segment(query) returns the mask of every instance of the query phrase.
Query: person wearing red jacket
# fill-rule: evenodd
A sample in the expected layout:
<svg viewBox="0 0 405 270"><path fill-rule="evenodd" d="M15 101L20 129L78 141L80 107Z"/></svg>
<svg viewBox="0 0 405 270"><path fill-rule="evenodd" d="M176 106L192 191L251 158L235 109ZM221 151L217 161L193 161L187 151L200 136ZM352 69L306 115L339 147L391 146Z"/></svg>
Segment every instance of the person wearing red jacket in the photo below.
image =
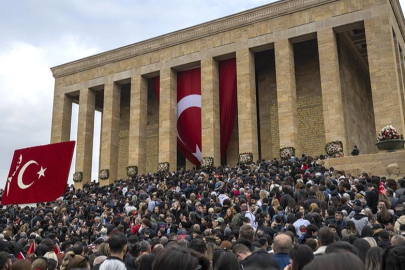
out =
<svg viewBox="0 0 405 270"><path fill-rule="evenodd" d="M132 229L132 234L137 234L141 226L141 220L140 218L136 218L135 221L135 223Z"/></svg>

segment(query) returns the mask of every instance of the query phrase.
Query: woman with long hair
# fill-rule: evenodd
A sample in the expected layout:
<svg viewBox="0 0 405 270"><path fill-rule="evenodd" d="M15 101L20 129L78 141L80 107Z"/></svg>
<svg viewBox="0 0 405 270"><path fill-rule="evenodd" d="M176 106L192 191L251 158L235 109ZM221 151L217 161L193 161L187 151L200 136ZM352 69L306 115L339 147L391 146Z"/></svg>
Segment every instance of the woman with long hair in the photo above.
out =
<svg viewBox="0 0 405 270"><path fill-rule="evenodd" d="M231 223L233 216L234 218L235 212L233 207L231 207L227 209L224 217L225 224L227 224Z"/></svg>
<svg viewBox="0 0 405 270"><path fill-rule="evenodd" d="M297 204L294 214L295 213L299 211L303 213L304 215L304 216L308 214L308 212L309 211L305 210L304 204L303 206L303 202Z"/></svg>
<svg viewBox="0 0 405 270"><path fill-rule="evenodd" d="M288 255L289 255L291 263L290 265L286 266L285 270L301 270L314 259L313 251L312 250L309 246L304 244L305 245L298 245L291 249L290 250Z"/></svg>
<svg viewBox="0 0 405 270"><path fill-rule="evenodd" d="M383 249L377 246L373 247L371 247L368 251L366 255L365 262L365 269L368 270L380 270L382 265L382 261Z"/></svg>
<svg viewBox="0 0 405 270"><path fill-rule="evenodd" d="M205 256L212 264L214 252L218 247L215 243L211 242L206 243L207 249L205 253Z"/></svg>
<svg viewBox="0 0 405 270"><path fill-rule="evenodd" d="M20 226L18 233L14 236L14 239L17 243L18 241L21 237L22 236L27 236L28 226L27 224L24 224Z"/></svg>
<svg viewBox="0 0 405 270"><path fill-rule="evenodd" d="M311 203L310 205L310 209L309 207L310 211L309 213L311 216L315 209L318 209L318 205L315 203Z"/></svg>
<svg viewBox="0 0 405 270"><path fill-rule="evenodd" d="M287 215L293 213L291 214L295 214L295 209L297 205L296 202L296 200L292 198L290 200L289 198L288 204L285 210L285 214Z"/></svg>
<svg viewBox="0 0 405 270"><path fill-rule="evenodd" d="M321 190L320 192L319 185L313 185L311 188L311 190L315 192L316 196L315 194L316 197L320 202L325 201L325 196L323 192Z"/></svg>
<svg viewBox="0 0 405 270"><path fill-rule="evenodd" d="M353 242L353 246L355 246L358 250L359 254L359 258L365 263L366 255L368 251L371 247L368 241L364 239L357 239Z"/></svg>
<svg viewBox="0 0 405 270"><path fill-rule="evenodd" d="M169 211L169 207L168 203L164 203L160 209L159 212L161 214L166 215L167 211L168 209Z"/></svg>
<svg viewBox="0 0 405 270"><path fill-rule="evenodd" d="M257 204L260 205L263 203L263 199L266 198L267 198L267 194L266 191L262 190L260 190L259 195L260 198L259 199Z"/></svg>
<svg viewBox="0 0 405 270"><path fill-rule="evenodd" d="M238 258L233 253L229 251L224 251L226 252L221 253L219 257L217 262L215 264L215 268L212 270L238 270L240 269L240 265L238 261Z"/></svg>
<svg viewBox="0 0 405 270"><path fill-rule="evenodd" d="M110 256L110 252L109 245L108 243L103 243L99 246L98 250L101 254L108 257Z"/></svg>
<svg viewBox="0 0 405 270"><path fill-rule="evenodd" d="M281 205L280 204L278 200L279 199L273 198L271 203L271 207L273 207L275 213L278 213L278 211L277 207Z"/></svg>
<svg viewBox="0 0 405 270"><path fill-rule="evenodd" d="M305 189L306 187L304 183L302 182L298 182L295 186L295 191L293 199L297 202L302 201L302 203L305 199Z"/></svg>
<svg viewBox="0 0 405 270"><path fill-rule="evenodd" d="M393 219L393 218L392 214L388 211L385 203L381 201L380 201L377 207L378 208L377 215L377 221L381 224L387 225L388 223L392 223Z"/></svg>
<svg viewBox="0 0 405 270"><path fill-rule="evenodd" d="M160 210L158 206L155 206L153 209L151 218L152 218L156 221L157 221L160 213Z"/></svg>

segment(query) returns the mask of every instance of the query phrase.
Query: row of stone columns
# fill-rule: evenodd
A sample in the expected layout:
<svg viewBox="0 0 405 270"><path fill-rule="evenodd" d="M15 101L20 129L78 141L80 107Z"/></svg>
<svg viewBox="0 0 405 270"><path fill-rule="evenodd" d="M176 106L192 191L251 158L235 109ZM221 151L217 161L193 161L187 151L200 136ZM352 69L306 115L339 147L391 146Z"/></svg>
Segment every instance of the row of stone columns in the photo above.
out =
<svg viewBox="0 0 405 270"><path fill-rule="evenodd" d="M368 49L368 58L375 118L376 133L385 125L392 124L403 134L404 130L404 118L397 69L393 33L388 15L365 20L366 37ZM347 135L343 105L336 34L333 29L326 29L317 32L324 121L326 142L338 140L342 141L347 154L352 146L347 146ZM280 147L294 146L299 154L298 133L298 118L293 45L288 38L274 42L276 74ZM236 52L237 70L239 145L239 153L252 152L255 160L259 157L258 139L254 53L246 47ZM220 164L219 87L218 63L214 58L201 59L202 85L202 147L203 157L214 157L215 165ZM169 162L172 170L177 168L177 73L171 68L163 68L160 72L159 139L159 162ZM131 97L128 165L137 165L140 173L146 173L147 79L140 74L131 78ZM109 168L111 182L117 178L119 122L120 116L120 86L112 81L108 81L104 88L104 104L102 124L100 169ZM80 90L78 138L77 143L76 171L84 171L85 182L90 180L95 100L95 93L86 87ZM71 98L66 95L55 95L52 137L53 142L69 140L71 107Z"/></svg>

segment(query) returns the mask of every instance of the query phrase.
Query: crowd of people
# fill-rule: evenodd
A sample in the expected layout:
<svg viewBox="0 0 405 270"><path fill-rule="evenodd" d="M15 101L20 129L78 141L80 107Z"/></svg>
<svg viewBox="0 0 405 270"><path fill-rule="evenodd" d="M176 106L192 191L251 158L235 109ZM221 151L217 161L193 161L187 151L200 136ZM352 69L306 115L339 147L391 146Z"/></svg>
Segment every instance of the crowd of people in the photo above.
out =
<svg viewBox="0 0 405 270"><path fill-rule="evenodd" d="M260 161L235 167L221 166L214 168L183 170L135 176L131 179L119 180L109 185L93 182L84 184L82 189L75 189L73 185L67 187L66 193L55 202L38 203L35 207L12 205L0 206L0 269L42 270L97 269L103 270L122 269L156 270L179 269L224 270L233 269L307 270L311 269L378 270L394 270L405 269L405 179L388 179L367 174L351 175L333 168L325 168L319 160L304 155L298 159Z"/></svg>

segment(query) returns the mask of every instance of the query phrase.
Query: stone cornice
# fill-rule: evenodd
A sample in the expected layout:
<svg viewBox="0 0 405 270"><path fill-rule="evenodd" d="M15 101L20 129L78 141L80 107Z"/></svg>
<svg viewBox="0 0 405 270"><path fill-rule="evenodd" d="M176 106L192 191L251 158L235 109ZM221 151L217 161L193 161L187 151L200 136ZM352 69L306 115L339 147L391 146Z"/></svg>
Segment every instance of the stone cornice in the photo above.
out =
<svg viewBox="0 0 405 270"><path fill-rule="evenodd" d="M174 32L126 46L61 65L51 68L54 77L56 78L112 63L176 45L216 34L222 32L249 25L265 20L281 16L317 6L341 0L284 0L266 5L215 20Z"/></svg>
<svg viewBox="0 0 405 270"><path fill-rule="evenodd" d="M399 0L390 0L390 3L397 21L399 28L400 29L402 38L405 40L405 24L404 17L401 6L400 5Z"/></svg>

